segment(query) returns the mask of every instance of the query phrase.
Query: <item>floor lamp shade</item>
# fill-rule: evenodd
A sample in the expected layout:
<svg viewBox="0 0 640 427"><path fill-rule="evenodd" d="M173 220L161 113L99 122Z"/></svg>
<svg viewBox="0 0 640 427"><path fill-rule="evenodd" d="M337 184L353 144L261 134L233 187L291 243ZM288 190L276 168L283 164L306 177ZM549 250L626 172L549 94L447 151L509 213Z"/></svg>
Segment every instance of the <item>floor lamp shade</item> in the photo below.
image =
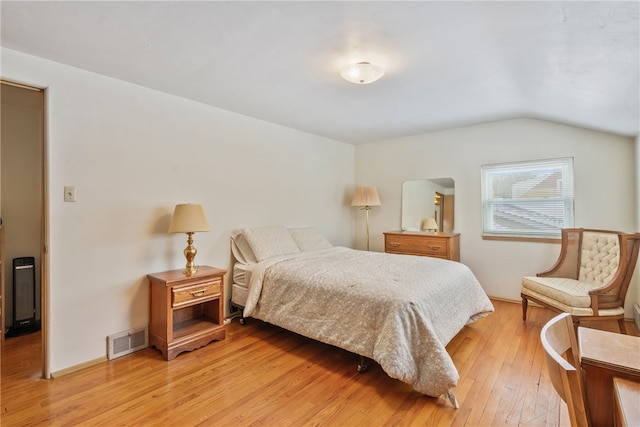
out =
<svg viewBox="0 0 640 427"><path fill-rule="evenodd" d="M168 233L186 233L188 237L187 240L187 247L183 250L187 261L186 266L182 273L188 276L194 275L197 271L194 261L197 251L193 244L193 233L200 232L209 231L209 225L204 210L200 204L179 204L175 206Z"/></svg>
<svg viewBox="0 0 640 427"><path fill-rule="evenodd" d="M362 186L356 188L353 196L351 205L354 206L366 207L369 206L377 206L381 205L381 203L375 186Z"/></svg>

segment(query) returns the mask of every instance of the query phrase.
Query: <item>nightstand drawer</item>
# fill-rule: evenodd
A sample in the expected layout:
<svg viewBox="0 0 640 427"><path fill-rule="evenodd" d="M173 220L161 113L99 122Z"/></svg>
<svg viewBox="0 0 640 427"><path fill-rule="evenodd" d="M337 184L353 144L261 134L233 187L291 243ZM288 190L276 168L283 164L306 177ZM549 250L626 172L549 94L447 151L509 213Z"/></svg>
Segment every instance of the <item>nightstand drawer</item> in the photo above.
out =
<svg viewBox="0 0 640 427"><path fill-rule="evenodd" d="M172 288L172 307L178 307L176 306L186 305L220 295L221 285L221 279L208 282L202 283L196 285Z"/></svg>

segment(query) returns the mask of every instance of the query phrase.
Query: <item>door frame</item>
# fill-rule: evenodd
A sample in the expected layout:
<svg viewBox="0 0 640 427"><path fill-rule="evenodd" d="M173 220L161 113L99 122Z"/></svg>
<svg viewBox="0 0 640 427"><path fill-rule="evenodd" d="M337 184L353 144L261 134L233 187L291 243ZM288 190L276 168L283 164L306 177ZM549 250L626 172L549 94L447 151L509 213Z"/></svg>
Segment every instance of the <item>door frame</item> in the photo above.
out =
<svg viewBox="0 0 640 427"><path fill-rule="evenodd" d="M42 378L48 379L51 378L49 359L49 272L48 268L49 262L49 201L48 195L49 191L48 169L49 161L48 138L49 131L48 124L48 110L49 100L47 88L40 87L33 85L17 82L0 78L0 84L5 84L39 92L42 93L42 125L40 138L42 182L42 192L41 197L42 207L40 232L41 236L40 259L40 303L41 337L41 358ZM3 298L2 314L5 315L4 304L6 303Z"/></svg>

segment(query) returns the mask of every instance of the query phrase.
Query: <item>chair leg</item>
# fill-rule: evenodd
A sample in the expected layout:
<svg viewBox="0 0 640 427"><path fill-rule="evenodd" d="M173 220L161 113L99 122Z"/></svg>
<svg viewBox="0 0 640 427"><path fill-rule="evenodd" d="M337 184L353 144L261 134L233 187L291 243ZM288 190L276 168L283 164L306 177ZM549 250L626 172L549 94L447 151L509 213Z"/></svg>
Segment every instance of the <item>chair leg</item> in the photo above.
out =
<svg viewBox="0 0 640 427"><path fill-rule="evenodd" d="M624 319L619 319L618 322L619 327L621 334L626 334L626 330L625 323Z"/></svg>
<svg viewBox="0 0 640 427"><path fill-rule="evenodd" d="M523 321L526 321L527 310L528 306L528 299L524 297L522 297L522 317Z"/></svg>

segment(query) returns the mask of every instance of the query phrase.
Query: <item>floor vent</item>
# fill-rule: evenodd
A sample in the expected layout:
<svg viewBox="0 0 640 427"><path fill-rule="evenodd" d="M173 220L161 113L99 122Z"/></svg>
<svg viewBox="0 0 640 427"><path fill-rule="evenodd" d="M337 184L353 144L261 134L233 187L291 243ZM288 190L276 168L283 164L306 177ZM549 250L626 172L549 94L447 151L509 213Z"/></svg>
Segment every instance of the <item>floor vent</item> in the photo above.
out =
<svg viewBox="0 0 640 427"><path fill-rule="evenodd" d="M108 351L108 359L111 360L131 353L144 348L148 348L148 329L146 326L139 328L133 329L112 335L107 337Z"/></svg>

